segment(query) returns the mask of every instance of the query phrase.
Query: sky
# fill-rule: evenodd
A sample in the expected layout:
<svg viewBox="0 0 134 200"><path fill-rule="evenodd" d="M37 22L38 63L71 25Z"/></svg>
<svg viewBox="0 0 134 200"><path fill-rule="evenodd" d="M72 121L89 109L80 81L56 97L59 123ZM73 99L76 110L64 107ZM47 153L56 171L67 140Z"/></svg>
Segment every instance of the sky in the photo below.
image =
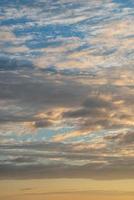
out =
<svg viewBox="0 0 134 200"><path fill-rule="evenodd" d="M106 199L113 200L131 200L134 195L134 155L134 61L134 0L125 0L0 0L0 196L4 200L17 200L19 195L19 200L36 199L41 200L45 198L58 200L63 199L68 200L74 198L88 200Z"/></svg>

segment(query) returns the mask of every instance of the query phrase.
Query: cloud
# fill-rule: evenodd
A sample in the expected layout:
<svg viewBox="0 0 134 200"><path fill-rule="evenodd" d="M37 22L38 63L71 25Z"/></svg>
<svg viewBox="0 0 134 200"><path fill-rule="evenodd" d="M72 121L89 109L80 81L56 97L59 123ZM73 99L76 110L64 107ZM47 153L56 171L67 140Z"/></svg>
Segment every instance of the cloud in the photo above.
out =
<svg viewBox="0 0 134 200"><path fill-rule="evenodd" d="M85 69L101 67L109 67L127 65L133 65L133 9L125 4L126 8L124 9L119 1L112 1L110 0L104 3L102 1L78 2L76 0L66 3L66 1L51 2L51 6L46 2L41 2L33 1L28 4L26 2L14 4L11 1L9 6L2 4L2 21L1 19L2 35L1 40L4 53L14 57L19 57L21 60L23 57L28 58L33 61L34 65L38 68L47 68L51 66L55 66L59 69L77 68L81 69Z"/></svg>
<svg viewBox="0 0 134 200"><path fill-rule="evenodd" d="M6 144L0 146L0 151L5 158L1 161L0 168L0 174L1 178L41 178L59 178L63 177L70 178L82 178L105 179L120 179L133 178L133 162L132 143L128 142L129 135L133 136L133 131L127 130L122 130L118 131L114 130L101 136L100 137L101 133L99 133L99 137L93 137L92 133L90 140L86 139L86 141L73 143L55 142L49 142L43 141L39 142L25 142L13 144ZM122 140L122 138L128 138L126 139Z"/></svg>
<svg viewBox="0 0 134 200"><path fill-rule="evenodd" d="M105 138L111 141L116 142L120 145L133 145L134 141L134 132L133 131L130 131L126 132L124 134L120 133L112 136L113 135L109 136L106 136Z"/></svg>
<svg viewBox="0 0 134 200"><path fill-rule="evenodd" d="M0 34L0 38L2 38L2 41L7 41L5 42L9 41L12 41L16 39L15 35L11 32L10 32L7 30L2 30L1 28Z"/></svg>
<svg viewBox="0 0 134 200"><path fill-rule="evenodd" d="M56 192L36 193L30 192L32 193L27 193L23 194L26 195L33 196L31 195L38 196L46 196L46 195L48 196L55 195L53 196L58 195L77 195L75 194L80 195L84 195L82 194L86 195L84 194L93 195L98 196L102 195L106 196L106 197L110 195L111 196L115 196L115 195L120 197L121 196L133 196L134 194L134 193L130 191L130 192L114 191L110 191L94 190L90 190L88 191L79 191L63 192Z"/></svg>
<svg viewBox="0 0 134 200"><path fill-rule="evenodd" d="M0 70L4 71L7 70L11 71L14 70L21 70L29 68L30 69L34 68L34 64L33 66L32 62L29 61L24 59L25 60L20 60L13 58L15 59L11 58L7 57L9 56L0 56Z"/></svg>
<svg viewBox="0 0 134 200"><path fill-rule="evenodd" d="M0 151L1 155L0 160L0 178L31 178L54 177L83 177L108 179L133 178L133 151L134 107L133 103L134 95L133 84L134 86L133 69L133 35L134 31L133 26L133 8L117 1L113 1L109 0L105 2L96 0L87 2L86 0L79 2L75 0L68 1L62 0L47 2L48 1L35 1L29 2L23 1L14 3L10 1L8 5L1 2L2 9L0 41L1 48L0 57Z"/></svg>
<svg viewBox="0 0 134 200"><path fill-rule="evenodd" d="M81 178L85 178L104 179L117 179L128 178L130 179L133 178L133 168L128 170L127 171L128 167L118 165L118 168L112 169L114 168L102 168L101 169L100 164L96 164L82 166L82 167L75 166L69 167L65 165L50 165L46 166L42 165L38 165L20 166L22 167L7 165L1 165L0 167L1 171L0 169L1 178L20 178L24 179L31 178L53 178L51 177L59 178L68 177L73 178L77 178L77 177Z"/></svg>
<svg viewBox="0 0 134 200"><path fill-rule="evenodd" d="M54 74L46 74L45 72L36 70L34 71L22 71L13 72L9 71L5 73L4 71L0 73L1 81L0 95L1 99L1 113L0 117L1 121L1 130L5 132L11 130L18 130L19 126L28 133L30 127L33 132L33 127L36 133L35 128L57 127L67 125L65 126L73 127L72 133L68 131L62 134L60 133L55 136L58 138L68 139L76 136L89 135L89 133L96 131L100 131L104 129L112 129L126 127L133 127L133 95L132 82L128 87L126 80L129 76L133 81L132 74L132 69L127 68L127 72L120 69L119 67L119 71L113 69L108 77L107 70L102 69L102 72L97 72L95 76L89 76L91 79L84 75L79 77L77 75L66 77L60 73ZM120 74L123 74L127 78L123 80ZM117 80L122 81L122 85L118 85ZM102 82L101 77L103 73L104 82ZM8 83L4 81L8 79ZM118 79L116 76L118 73ZM21 60L20 65L21 67Z"/></svg>

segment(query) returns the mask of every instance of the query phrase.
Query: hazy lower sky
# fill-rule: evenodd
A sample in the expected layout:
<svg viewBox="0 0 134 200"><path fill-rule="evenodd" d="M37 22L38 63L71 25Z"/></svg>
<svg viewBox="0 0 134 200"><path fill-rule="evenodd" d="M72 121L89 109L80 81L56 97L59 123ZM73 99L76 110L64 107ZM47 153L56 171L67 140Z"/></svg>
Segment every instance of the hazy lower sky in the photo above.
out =
<svg viewBox="0 0 134 200"><path fill-rule="evenodd" d="M9 0L0 0L0 7L0 180L0 199L5 200L18 200L43 199L52 200L69 199L92 200L104 199L113 200L131 200L134 196L134 147L134 24L134 0L128 0Z"/></svg>
<svg viewBox="0 0 134 200"><path fill-rule="evenodd" d="M29 180L8 180L0 181L1 192L1 196L2 200L37 200L35 199L42 200L46 199L51 200L53 199L58 200L63 200L63 199L67 200L75 198L79 200L90 200L88 199L95 200L101 199L106 200L108 199L113 200L133 200L134 195L133 184L134 186L134 181L125 179L127 180L102 181L98 181L87 179L44 179L46 180L38 179L33 179Z"/></svg>

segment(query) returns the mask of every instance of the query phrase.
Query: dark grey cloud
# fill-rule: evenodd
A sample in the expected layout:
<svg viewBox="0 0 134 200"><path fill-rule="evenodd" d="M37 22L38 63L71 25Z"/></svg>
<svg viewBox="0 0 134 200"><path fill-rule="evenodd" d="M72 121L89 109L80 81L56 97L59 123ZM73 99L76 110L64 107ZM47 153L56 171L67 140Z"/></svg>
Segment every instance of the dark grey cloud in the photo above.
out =
<svg viewBox="0 0 134 200"><path fill-rule="evenodd" d="M40 127L48 127L53 125L53 123L51 121L47 120L39 120L35 121L33 125L37 128Z"/></svg>
<svg viewBox="0 0 134 200"><path fill-rule="evenodd" d="M113 107L112 103L111 102L101 98L102 97L98 95L96 98L96 96L92 96L87 99L85 99L87 100L83 103L84 107L92 109L97 108L108 108Z"/></svg>
<svg viewBox="0 0 134 200"><path fill-rule="evenodd" d="M133 88L126 86L124 82L120 86L115 84L113 77L117 75L113 73L109 79L109 84L107 81L107 72L103 69L105 82L101 82L101 75L98 71L94 77L80 76L65 76L60 74L51 74L38 70L18 70L14 71L0 71L0 113L1 139L0 152L1 156L0 160L0 178L51 178L72 177L81 178L85 177L97 179L108 179L133 178L133 165L134 163L132 154L133 138L133 131L128 131L133 128L133 114L131 110L133 106ZM28 132L27 126L24 127L24 133L20 135L21 129L21 123L30 123L30 127L37 131L35 133ZM57 121L60 122L63 132L56 131ZM54 143L55 136L63 136L63 140ZM64 130L65 126L73 127L72 132ZM119 130L127 128L127 133ZM109 130L113 130L113 134L109 134ZM78 136L77 133L73 135L73 131L78 131ZM70 138L65 139L68 134ZM85 130L87 133L84 138ZM42 132L37 132L41 129ZM99 126L99 132L97 128Z"/></svg>
<svg viewBox="0 0 134 200"><path fill-rule="evenodd" d="M90 117L97 116L100 117L98 116L102 116L102 114L103 114L107 115L107 113L102 110L96 109L97 108L93 109L83 108L79 108L75 110L71 110L63 113L63 117L70 118L68 117L73 118L86 117Z"/></svg>
<svg viewBox="0 0 134 200"><path fill-rule="evenodd" d="M37 72L37 76L36 73L19 73L15 74L11 72L12 73L8 73L0 74L1 82L1 94L0 98L3 99L12 100L24 103L29 105L29 104L37 106L42 105L46 106L47 105L55 106L58 105L62 105L66 106L71 104L77 103L84 98L85 98L86 92L90 91L91 89L90 87L84 86L78 83L77 83L71 79L65 79L61 77L45 76L45 73L44 76ZM7 80L8 82L5 81Z"/></svg>
<svg viewBox="0 0 134 200"><path fill-rule="evenodd" d="M73 165L73 166L59 164L57 165L45 165L47 166L41 165L21 165L21 166L6 164L0 165L0 175L2 179L5 178L12 178L16 179L21 178L21 179L34 178L68 178L85 178L104 179L115 179L134 178L133 175L133 166L132 168L128 168L128 164L127 166L117 164L119 165L117 167L113 168L113 166L105 167L104 164L98 163L93 163L95 164L90 164L82 166Z"/></svg>
<svg viewBox="0 0 134 200"><path fill-rule="evenodd" d="M132 88L123 85L119 86L111 83L101 83L99 71L95 76L88 80L87 76L75 77L58 74L47 74L38 70L31 71L17 70L13 72L9 71L1 71L0 76L0 116L1 136L0 155L1 153L0 178L33 178L72 177L81 178L86 177L98 179L106 179L133 178L133 163L132 149L133 131L121 132L120 129L127 128L128 130L133 128L133 115L131 111L133 104L132 100L133 96ZM70 138L57 142L54 142L54 137L62 135L59 130L56 134L55 129L52 133L45 129L50 128L55 126L58 119L64 129L65 124L74 127L73 131L79 131L78 137L76 133L71 140L71 132L66 132L62 136L70 134ZM27 122L37 131L33 134L29 133L27 127L24 127L25 132L20 137L21 126L18 130L12 128ZM38 133L38 128L42 128L42 133ZM113 133L109 135L109 130L113 130ZM49 141L44 138L49 136L50 133ZM85 130L88 132L84 138ZM107 80L107 76L102 77ZM94 136L89 136L94 132ZM110 80L113 80L112 74ZM100 128L98 132L96 127ZM91 84L87 83L91 80ZM4 128L8 125L8 129ZM13 135L11 131L15 133Z"/></svg>
<svg viewBox="0 0 134 200"><path fill-rule="evenodd" d="M23 60L21 57L21 59L11 58L8 56L0 56L0 71L6 71L19 70L30 69L34 69L35 66L34 65L32 62L26 59Z"/></svg>
<svg viewBox="0 0 134 200"><path fill-rule="evenodd" d="M5 163L16 164L14 165L19 164L32 163L36 161L36 159L35 159L31 156L27 156L21 157L23 156L13 157L11 154L12 157L6 160L6 159L2 161Z"/></svg>
<svg viewBox="0 0 134 200"><path fill-rule="evenodd" d="M114 135L106 136L105 138L106 140L110 140L111 142L115 142L119 144L120 145L133 145L134 143L134 132L133 131L129 131L125 133L119 133Z"/></svg>
<svg viewBox="0 0 134 200"><path fill-rule="evenodd" d="M75 106L79 105L89 91L92 90L90 87L81 85L77 83L71 79L64 79L63 77L49 76L40 73L40 71L34 72L30 72L19 71L15 72L4 72L0 73L0 98L3 103L4 100L4 107L0 105L0 123L7 123L12 122L12 123L29 121L29 122L33 121L35 127L46 126L52 125L52 122L48 119L41 119L36 116L37 113L42 111L46 113L51 110L55 108ZM51 112L48 117L51 115Z"/></svg>
<svg viewBox="0 0 134 200"><path fill-rule="evenodd" d="M2 102L5 101L4 106L8 108L6 109L2 106L0 106L0 119L1 123L16 122L26 122L24 121L34 122L35 127L43 126L47 126L52 125L51 115L53 115L53 110L56 108L61 108L68 109L66 112L66 110L61 113L63 119L72 119L83 118L83 121L77 123L87 126L89 122L89 124L98 124L108 128L114 127L123 126L124 120L128 120L132 121L133 117L129 110L133 108L133 88L126 88L126 86L119 86L108 84L98 84L99 73L95 75L97 76L90 80L93 84L81 83L81 81L87 81L87 77L81 77L77 78L67 77L59 75L49 75L37 70L25 72L26 71L6 72L0 72L0 98ZM42 111L46 114L50 111L50 113L46 118L40 119L36 114ZM129 107L128 112L123 112L123 105L127 110L127 106ZM120 101L124 103L120 106L115 103ZM114 112L113 116L109 115ZM109 100L106 96L110 96ZM105 69L104 72L105 75ZM114 71L113 74L114 77Z"/></svg>
<svg viewBox="0 0 134 200"><path fill-rule="evenodd" d="M121 152L126 149L123 144L113 141L111 146L107 143L110 137L104 137L103 143L106 142L106 146L98 147L100 143L90 142L69 143L49 142L29 142L21 144L10 144L0 146L0 152L4 157L0 164L0 178L14 178L16 179L21 178L68 178L83 178L106 179L120 179L133 178L134 160L131 154L131 147L127 149L128 154L124 156Z"/></svg>

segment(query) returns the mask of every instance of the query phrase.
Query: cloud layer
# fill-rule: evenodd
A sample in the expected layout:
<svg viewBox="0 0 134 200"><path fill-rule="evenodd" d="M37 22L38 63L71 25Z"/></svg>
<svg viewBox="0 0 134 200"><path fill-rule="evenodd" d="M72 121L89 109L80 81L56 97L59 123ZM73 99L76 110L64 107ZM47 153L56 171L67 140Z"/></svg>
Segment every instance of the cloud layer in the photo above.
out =
<svg viewBox="0 0 134 200"><path fill-rule="evenodd" d="M0 2L1 11L0 20L0 44L1 48L0 53L0 178L26 178L59 177L74 177L79 178L88 177L96 179L108 179L133 178L134 162L134 153L133 149L134 133L134 106L133 101L134 97L133 58L134 29L133 22L133 1L124 2L115 0L85 1L68 0L48 1L43 0L39 1L6 1Z"/></svg>

